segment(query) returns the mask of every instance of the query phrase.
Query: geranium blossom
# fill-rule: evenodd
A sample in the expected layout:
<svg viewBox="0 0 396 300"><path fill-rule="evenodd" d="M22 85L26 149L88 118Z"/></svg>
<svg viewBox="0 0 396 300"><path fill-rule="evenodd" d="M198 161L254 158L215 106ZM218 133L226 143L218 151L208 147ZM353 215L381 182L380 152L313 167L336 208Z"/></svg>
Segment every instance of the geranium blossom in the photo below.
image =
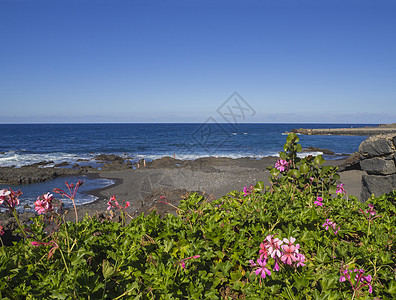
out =
<svg viewBox="0 0 396 300"><path fill-rule="evenodd" d="M268 257L268 251L266 247L266 244L265 243L261 243L260 246L259 255L260 253L260 259L264 259L262 258L267 259Z"/></svg>
<svg viewBox="0 0 396 300"><path fill-rule="evenodd" d="M365 213L367 214L371 214L373 216L377 214L377 213L374 209L374 205L370 204L368 204L369 208Z"/></svg>
<svg viewBox="0 0 396 300"><path fill-rule="evenodd" d="M314 201L314 205L315 203L317 206L321 206L322 208L323 204L323 201L322 203L323 199L322 197L317 197L317 199L318 200Z"/></svg>
<svg viewBox="0 0 396 300"><path fill-rule="evenodd" d="M5 189L1 189L3 190L0 190L0 205L5 201L6 197L6 196L10 195L11 192Z"/></svg>
<svg viewBox="0 0 396 300"><path fill-rule="evenodd" d="M243 190L244 194L244 196L246 196L253 193L254 188L252 184L250 187L245 186Z"/></svg>
<svg viewBox="0 0 396 300"><path fill-rule="evenodd" d="M349 281L351 285L351 288L355 291L361 290L363 287L368 286L369 290L368 290L371 294L373 290L371 284L372 279L371 275L367 275L367 276L363 275L365 271L362 269L354 269L354 271L346 269L341 269L340 271L341 275L339 281L342 282ZM355 272L355 276L350 276L354 274Z"/></svg>
<svg viewBox="0 0 396 300"><path fill-rule="evenodd" d="M34 204L35 204L35 210L36 210L38 214L43 214L52 210L53 208L51 201L52 201L53 197L53 195L49 193L43 195L38 197Z"/></svg>
<svg viewBox="0 0 396 300"><path fill-rule="evenodd" d="M305 263L305 256L303 254L299 253L296 254L297 258L297 262L296 267L303 266L305 266L304 261Z"/></svg>
<svg viewBox="0 0 396 300"><path fill-rule="evenodd" d="M282 256L280 257L282 262L288 265L290 265L294 262L298 260L297 256L299 247L300 247L299 244L295 245L293 245L295 238L291 237L290 239L283 239L284 244L281 247L283 251L282 252Z"/></svg>
<svg viewBox="0 0 396 300"><path fill-rule="evenodd" d="M339 183L341 184L337 185L336 193L338 194L341 193L346 194L346 192L343 186L345 185L343 183Z"/></svg>
<svg viewBox="0 0 396 300"><path fill-rule="evenodd" d="M107 210L110 210L112 207L120 209L125 209L130 206L130 202L128 201L126 202L124 207L119 205L118 201L116 200L115 196L111 196L108 202L107 201L108 208L107 206Z"/></svg>
<svg viewBox="0 0 396 300"><path fill-rule="evenodd" d="M274 237L276 236L274 235L268 235L266 238L266 247L268 251L272 258L277 257L281 257L280 246L281 246L283 242L279 239Z"/></svg>
<svg viewBox="0 0 396 300"><path fill-rule="evenodd" d="M337 224L329 219L326 219L325 223L323 224L322 225L323 228L324 226L327 231L329 228L333 228L334 233L337 234L339 229L340 229L340 225L336 230Z"/></svg>
<svg viewBox="0 0 396 300"><path fill-rule="evenodd" d="M275 168L279 170L280 172L287 171L288 169L289 163L285 160L281 159L277 159L279 160L275 163Z"/></svg>
<svg viewBox="0 0 396 300"><path fill-rule="evenodd" d="M0 205L1 205L11 210L12 210L20 203L18 197L23 194L22 193L19 189L17 192L13 191L10 187L9 191L8 189L4 189L0 190Z"/></svg>
<svg viewBox="0 0 396 300"><path fill-rule="evenodd" d="M254 271L256 275L262 274L261 275L261 277L264 278L268 275L268 276L271 275L271 271L267 268L266 267L267 261L259 258L258 260L257 258L257 264L252 260L250 260L251 266L255 267L258 266Z"/></svg>

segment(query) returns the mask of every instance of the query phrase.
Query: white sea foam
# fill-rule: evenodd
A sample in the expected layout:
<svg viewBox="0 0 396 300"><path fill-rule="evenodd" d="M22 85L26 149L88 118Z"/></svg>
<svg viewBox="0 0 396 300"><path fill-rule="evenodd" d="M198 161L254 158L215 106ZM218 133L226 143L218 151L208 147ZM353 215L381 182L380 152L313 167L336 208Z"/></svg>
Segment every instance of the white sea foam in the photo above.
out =
<svg viewBox="0 0 396 300"><path fill-rule="evenodd" d="M97 161L93 159L99 153L83 154L55 153L39 154L19 153L15 151L9 151L4 154L0 155L0 167L14 166L19 167L45 161L53 161L53 163L42 166L43 168L47 167L51 167L62 162L68 162L71 166L75 163L82 164L97 165ZM256 154L247 152L233 153L222 152L192 153L175 153L175 158L182 160L194 160L205 157L224 157L236 159L238 158L247 157L258 159L270 156L279 156L278 152L273 151L260 154ZM173 157L174 153L165 154L150 155L131 153L113 153L122 157L132 157L131 162L134 163L141 159L149 161L162 158L166 156ZM302 158L311 155L316 156L324 153L321 152L302 152L297 155ZM85 163L77 162L78 159L89 160Z"/></svg>
<svg viewBox="0 0 396 300"><path fill-rule="evenodd" d="M36 154L14 151L8 151L3 154L0 154L0 167L4 167L11 166L19 167L36 163L44 161L53 161L53 164L45 165L45 167L50 167L56 164L63 162L67 162L71 164L75 163L79 159L92 159L95 154L91 154L81 155L65 153L60 152L54 153Z"/></svg>
<svg viewBox="0 0 396 300"><path fill-rule="evenodd" d="M272 156L278 156L280 155L276 152L270 152L272 153L262 154L262 155L247 153L232 153L234 154L226 153L211 153L189 154L180 154L176 153L174 158L181 160L195 160L200 158L209 157L223 157L236 159L246 157L257 159ZM173 153L172 155L134 155L139 159L145 159L151 161L153 160L162 158L166 156L171 157L173 157Z"/></svg>

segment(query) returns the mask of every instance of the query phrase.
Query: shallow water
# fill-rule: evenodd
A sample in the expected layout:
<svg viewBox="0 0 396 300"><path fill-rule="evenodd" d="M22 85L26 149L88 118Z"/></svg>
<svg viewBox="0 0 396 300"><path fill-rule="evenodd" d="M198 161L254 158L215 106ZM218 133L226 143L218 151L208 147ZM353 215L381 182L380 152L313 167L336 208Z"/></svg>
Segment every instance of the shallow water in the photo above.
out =
<svg viewBox="0 0 396 300"><path fill-rule="evenodd" d="M59 188L68 192L67 186L65 184L65 180L69 183L77 183L79 179L85 182L81 185L76 195L75 201L77 205L85 204L93 202L98 198L88 193L91 191L100 188L104 188L115 183L113 180L98 178L100 179L93 179L83 175L84 176L75 176L59 177L50 181L30 184L26 185L0 185L0 189L8 188L9 187L16 191L21 189L23 194L19 197L20 203L19 207L23 208L27 211L34 211L34 202L36 201L37 197L48 192L52 193L56 199L60 199L66 208L72 206L72 201L67 198L62 198L60 194L53 193L54 188ZM4 209L0 210L4 212Z"/></svg>

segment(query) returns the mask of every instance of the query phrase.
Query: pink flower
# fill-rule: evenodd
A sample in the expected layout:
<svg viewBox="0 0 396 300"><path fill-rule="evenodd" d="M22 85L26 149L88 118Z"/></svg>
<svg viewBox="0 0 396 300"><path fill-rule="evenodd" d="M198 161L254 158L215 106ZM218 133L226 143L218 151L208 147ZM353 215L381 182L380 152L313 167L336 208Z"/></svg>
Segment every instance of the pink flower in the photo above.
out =
<svg viewBox="0 0 396 300"><path fill-rule="evenodd" d="M279 271L280 267L279 266L279 258L277 257L275 257L275 264L273 269L276 271Z"/></svg>
<svg viewBox="0 0 396 300"><path fill-rule="evenodd" d="M371 214L373 216L377 214L377 213L374 209L374 205L370 204L368 204L369 208L365 213L367 214Z"/></svg>
<svg viewBox="0 0 396 300"><path fill-rule="evenodd" d="M341 272L345 275L340 276L340 277L339 281L341 282L345 282L347 278L349 281L350 277L350 274L349 276L348 272L352 272L353 271L344 270Z"/></svg>
<svg viewBox="0 0 396 300"><path fill-rule="evenodd" d="M305 266L304 262L305 260L305 256L303 254L297 253L297 262L296 267L303 266Z"/></svg>
<svg viewBox="0 0 396 300"><path fill-rule="evenodd" d="M260 266L256 268L255 273L257 275L261 274L261 277L264 278L265 278L267 274L268 276L271 275L271 271L267 268L266 267L266 260L258 259L257 260L257 264ZM254 265L256 265L255 263Z"/></svg>
<svg viewBox="0 0 396 300"><path fill-rule="evenodd" d="M341 184L337 185L336 193L338 194L341 193L346 194L346 192L344 188L343 189L344 184L340 183Z"/></svg>
<svg viewBox="0 0 396 300"><path fill-rule="evenodd" d="M40 200L39 198L35 201L34 205L35 203L35 209L38 213L39 214L44 214L46 212L47 208L47 202L43 200Z"/></svg>
<svg viewBox="0 0 396 300"><path fill-rule="evenodd" d="M316 206L321 206L322 208L323 205L322 200L323 202L323 198L321 197L317 197L317 201L314 202L314 204L318 205Z"/></svg>
<svg viewBox="0 0 396 300"><path fill-rule="evenodd" d="M281 257L280 247L283 242L277 238L274 238L275 235L268 235L266 238L267 244L266 242L266 247L268 251L272 258L277 257Z"/></svg>
<svg viewBox="0 0 396 300"><path fill-rule="evenodd" d="M12 210L20 203L18 197L23 194L22 193L19 189L17 192L14 192L10 187L8 191L7 189L0 190L0 205L2 205L6 207L11 210Z"/></svg>
<svg viewBox="0 0 396 300"><path fill-rule="evenodd" d="M268 251L266 247L266 244L262 243L260 245L259 255L260 253L260 259L267 259L268 255Z"/></svg>
<svg viewBox="0 0 396 300"><path fill-rule="evenodd" d="M244 196L246 196L253 193L254 188L252 184L250 187L245 186L243 190L244 194Z"/></svg>
<svg viewBox="0 0 396 300"><path fill-rule="evenodd" d="M289 164L286 160L281 159L277 159L279 160L275 163L275 168L279 170L280 172L287 171Z"/></svg>
<svg viewBox="0 0 396 300"><path fill-rule="evenodd" d="M325 223L321 226L326 228L326 232L330 227L333 228L334 233L337 234L340 229L340 226L338 226L337 230L336 228L337 224L329 219L326 219Z"/></svg>
<svg viewBox="0 0 396 300"><path fill-rule="evenodd" d="M324 227L325 227L326 230L328 230L330 226L331 227L333 224L333 223L330 219L326 219L325 223L321 226Z"/></svg>
<svg viewBox="0 0 396 300"><path fill-rule="evenodd" d="M280 257L282 262L288 265L291 265L293 261L294 262L298 260L297 256L299 247L298 243L295 247L293 244L295 240L295 238L291 237L289 240L285 238L283 241L285 244L281 246L281 247L283 251L282 256Z"/></svg>
<svg viewBox="0 0 396 300"><path fill-rule="evenodd" d="M5 201L6 197L7 196L11 194L11 192L5 189L1 189L3 190L0 190L0 205Z"/></svg>
<svg viewBox="0 0 396 300"><path fill-rule="evenodd" d="M76 194L79 188L79 187L85 182L80 180L76 183L75 187L73 183L69 184L68 185L67 180L65 183L68 188L69 192L67 192L61 189L57 188L54 189L54 192L57 193L61 194L61 195L70 199L74 201L75 197Z"/></svg>
<svg viewBox="0 0 396 300"><path fill-rule="evenodd" d="M122 210L125 209L130 206L130 202L128 201L126 202L124 207L119 204L115 197L116 196L111 196L107 204L108 205L107 210L110 210L112 207L115 208Z"/></svg>
<svg viewBox="0 0 396 300"><path fill-rule="evenodd" d="M351 271L353 270L344 269L339 270L342 275L341 274L339 281L344 283L347 279L348 280L351 286L352 290L357 291L368 285L369 290L369 293L372 293L373 290L371 284L372 279L371 275L363 276L365 275L363 275L365 271L362 269L354 269L354 272ZM352 273L355 273L354 281L353 278L352 280L350 274L353 274Z"/></svg>
<svg viewBox="0 0 396 300"><path fill-rule="evenodd" d="M43 214L52 210L53 208L51 201L52 201L53 197L53 195L49 193L43 195L38 197L34 204L35 204L35 210L36 210L38 214Z"/></svg>

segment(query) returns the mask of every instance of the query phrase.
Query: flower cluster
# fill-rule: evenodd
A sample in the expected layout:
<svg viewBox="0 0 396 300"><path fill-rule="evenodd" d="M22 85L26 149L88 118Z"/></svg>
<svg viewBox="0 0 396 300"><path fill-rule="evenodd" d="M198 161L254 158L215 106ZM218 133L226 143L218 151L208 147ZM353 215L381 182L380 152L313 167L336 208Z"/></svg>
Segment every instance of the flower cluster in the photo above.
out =
<svg viewBox="0 0 396 300"><path fill-rule="evenodd" d="M279 160L275 163L275 168L279 170L280 172L287 171L289 167L289 163L285 160L281 159L277 159Z"/></svg>
<svg viewBox="0 0 396 300"><path fill-rule="evenodd" d="M322 208L323 204L323 198L321 197L317 197L317 199L318 200L314 201L314 204L318 205L316 206L321 206Z"/></svg>
<svg viewBox="0 0 396 300"><path fill-rule="evenodd" d="M0 190L0 206L3 206L11 210L12 210L20 203L18 197L23 194L22 193L20 190L16 192L14 191L10 188L11 189L4 189Z"/></svg>
<svg viewBox="0 0 396 300"><path fill-rule="evenodd" d="M120 205L119 204L115 197L116 196L111 196L109 201L107 202L108 208L107 206L107 210L110 210L113 206L113 208L117 208L123 210L121 209L125 209L130 206L130 202L128 201L126 202L124 207Z"/></svg>
<svg viewBox="0 0 396 300"><path fill-rule="evenodd" d="M372 279L371 275L363 276L365 275L363 275L365 271L362 269L354 269L354 271L346 269L341 269L340 271L341 275L339 280L340 282L344 282L347 280L350 282L351 286L354 291L358 291L362 289L363 287L368 286L369 288L369 293L372 293L372 288L371 283ZM352 275L355 274L355 276Z"/></svg>
<svg viewBox="0 0 396 300"><path fill-rule="evenodd" d="M74 201L76 195L79 188L84 182L84 181L79 180L76 184L77 185L72 184L74 183L68 184L67 180L65 183L68 188L68 192L65 191L61 189L57 188L54 189L54 192L57 193L61 194L61 195L70 199Z"/></svg>
<svg viewBox="0 0 396 300"><path fill-rule="evenodd" d="M280 268L279 263L281 262L286 265L297 267L304 266L305 256L299 252L300 246L299 244L293 245L296 239L292 237L288 239L285 238L281 240L273 235L268 235L265 239L260 245L260 250L259 252L260 256L257 260L257 264L252 260L249 261L252 267L256 267L255 272L256 276L260 274L262 278L271 275L271 271L266 267L269 258L273 258L275 262L273 269L275 271L279 271Z"/></svg>
<svg viewBox="0 0 396 300"><path fill-rule="evenodd" d="M378 215L377 211L374 210L374 205L370 204L368 204L368 208L369 207L366 211L364 211L361 209L359 209L360 213L364 214L367 219L367 220L371 221L375 219L376 218L381 217L383 216Z"/></svg>
<svg viewBox="0 0 396 300"><path fill-rule="evenodd" d="M254 188L252 184L251 186L247 187L246 185L243 190L244 194L244 196L247 196L253 193L254 192Z"/></svg>
<svg viewBox="0 0 396 300"><path fill-rule="evenodd" d="M4 230L3 226L0 225L0 236L3 235L4 235Z"/></svg>
<svg viewBox="0 0 396 300"><path fill-rule="evenodd" d="M325 223L322 226L323 228L324 226L326 231L330 229L328 228L332 228L334 232L334 234L337 234L340 229L340 225L336 230L337 224L329 219L326 219Z"/></svg>
<svg viewBox="0 0 396 300"><path fill-rule="evenodd" d="M366 214L370 214L370 215L374 216L378 213L374 210L374 205L370 204L368 204L369 208L367 211L365 211Z"/></svg>
<svg viewBox="0 0 396 300"><path fill-rule="evenodd" d="M38 214L43 214L48 212L52 210L53 208L52 203L53 195L48 192L47 194L44 194L38 197L36 201L34 202L35 206L35 212L36 210Z"/></svg>
<svg viewBox="0 0 396 300"><path fill-rule="evenodd" d="M343 186L345 185L341 183L338 185L337 184L336 194L341 194L339 193L343 194L346 194L346 192Z"/></svg>

